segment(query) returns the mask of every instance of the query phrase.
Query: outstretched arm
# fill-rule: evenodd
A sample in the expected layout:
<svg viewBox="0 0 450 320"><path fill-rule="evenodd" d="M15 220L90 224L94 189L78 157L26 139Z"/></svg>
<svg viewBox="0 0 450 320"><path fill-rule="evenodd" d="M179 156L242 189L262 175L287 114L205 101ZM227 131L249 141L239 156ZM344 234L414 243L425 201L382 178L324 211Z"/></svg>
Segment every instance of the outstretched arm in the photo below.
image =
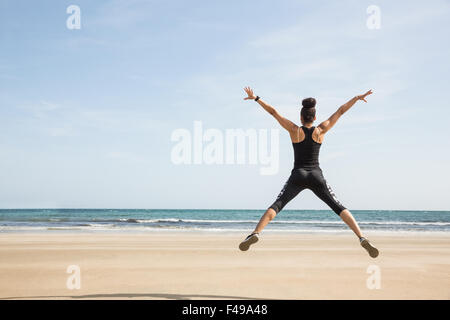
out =
<svg viewBox="0 0 450 320"><path fill-rule="evenodd" d="M260 105L279 122L281 126L287 130L287 131L291 132L295 130L296 126L294 123L280 115L276 109L259 98L257 102ZM252 100L256 99L256 97L253 92L253 90L249 87L245 87L244 89L248 96L248 97L244 98L244 100Z"/></svg>
<svg viewBox="0 0 450 320"><path fill-rule="evenodd" d="M368 90L365 94L357 96L356 96L351 99L346 103L338 108L338 110L326 120L319 125L318 127L320 130L320 134L324 134L332 128L342 115L350 109L358 100L363 100L361 101L368 102L364 99L369 95L372 94L372 90Z"/></svg>

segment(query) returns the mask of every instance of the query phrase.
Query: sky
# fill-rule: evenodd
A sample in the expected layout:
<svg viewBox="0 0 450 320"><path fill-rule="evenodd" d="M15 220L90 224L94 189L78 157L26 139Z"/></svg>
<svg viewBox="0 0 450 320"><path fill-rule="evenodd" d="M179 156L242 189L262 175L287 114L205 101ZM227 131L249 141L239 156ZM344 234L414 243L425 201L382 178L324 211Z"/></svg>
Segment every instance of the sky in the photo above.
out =
<svg viewBox="0 0 450 320"><path fill-rule="evenodd" d="M325 177L342 203L351 210L450 210L449 182L450 176L449 120L450 48L450 2L441 0L421 1L178 1L115 0L111 1L45 1L0 0L0 208L120 208L265 209L274 201L293 168L293 152L288 133L254 101L244 101L243 86L249 86L284 116L299 124L300 99L313 96L317 101L317 124L325 120L341 105L354 96L373 89L367 104L359 101L326 135L319 160ZM183 129L194 137L195 122L222 135L229 129L277 131L279 168L275 174L262 175L258 164L176 164L171 157L177 142L172 139L175 131ZM285 209L328 209L311 191L305 190ZM71 4L80 7L80 29L69 29L66 24L71 15L66 10ZM370 5L379 7L379 28L369 28L366 20L374 18Z"/></svg>

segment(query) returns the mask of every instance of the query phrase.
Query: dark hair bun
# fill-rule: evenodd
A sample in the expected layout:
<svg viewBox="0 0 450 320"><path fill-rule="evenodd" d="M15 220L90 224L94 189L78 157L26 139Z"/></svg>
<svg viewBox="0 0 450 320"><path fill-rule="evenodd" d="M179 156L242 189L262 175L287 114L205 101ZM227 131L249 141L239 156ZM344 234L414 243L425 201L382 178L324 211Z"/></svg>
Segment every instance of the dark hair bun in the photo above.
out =
<svg viewBox="0 0 450 320"><path fill-rule="evenodd" d="M313 98L306 98L302 100L302 106L305 108L314 108L316 104L316 100Z"/></svg>

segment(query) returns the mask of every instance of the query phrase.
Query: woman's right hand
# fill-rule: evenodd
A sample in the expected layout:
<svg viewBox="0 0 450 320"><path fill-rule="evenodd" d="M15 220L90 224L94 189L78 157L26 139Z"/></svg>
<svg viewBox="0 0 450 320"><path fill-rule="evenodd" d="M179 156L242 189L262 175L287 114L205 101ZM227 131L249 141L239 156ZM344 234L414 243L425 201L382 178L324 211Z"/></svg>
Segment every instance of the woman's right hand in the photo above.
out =
<svg viewBox="0 0 450 320"><path fill-rule="evenodd" d="M365 94L358 96L358 100L361 100L367 103L366 98L365 100L366 96L367 96L373 93L372 90L370 90L365 93Z"/></svg>

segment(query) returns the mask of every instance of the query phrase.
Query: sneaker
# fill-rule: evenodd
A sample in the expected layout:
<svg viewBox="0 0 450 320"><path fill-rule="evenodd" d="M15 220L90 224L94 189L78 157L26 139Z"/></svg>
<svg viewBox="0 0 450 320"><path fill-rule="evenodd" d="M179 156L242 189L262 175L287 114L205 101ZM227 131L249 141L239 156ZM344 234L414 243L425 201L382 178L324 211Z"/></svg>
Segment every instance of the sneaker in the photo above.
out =
<svg viewBox="0 0 450 320"><path fill-rule="evenodd" d="M246 239L239 244L239 249L242 251L247 251L251 245L257 242L258 242L259 238L258 233L253 233L251 234L245 238Z"/></svg>
<svg viewBox="0 0 450 320"><path fill-rule="evenodd" d="M369 241L368 239L362 237L361 239L360 237L360 243L363 248L369 253L370 257L375 258L379 255L379 253L378 249L373 246L372 245Z"/></svg>

